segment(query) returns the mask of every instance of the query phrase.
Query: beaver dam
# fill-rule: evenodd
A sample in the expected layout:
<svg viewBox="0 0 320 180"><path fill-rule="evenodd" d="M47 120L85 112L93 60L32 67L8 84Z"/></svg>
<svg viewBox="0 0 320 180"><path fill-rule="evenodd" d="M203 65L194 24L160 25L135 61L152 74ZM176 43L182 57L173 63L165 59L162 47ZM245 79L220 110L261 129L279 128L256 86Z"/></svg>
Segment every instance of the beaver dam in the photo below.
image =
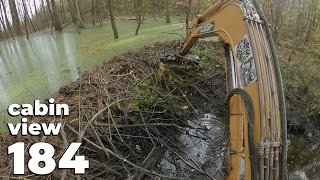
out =
<svg viewBox="0 0 320 180"><path fill-rule="evenodd" d="M173 41L146 47L137 52L128 52L109 61L82 75L78 80L63 87L52 96L56 103L68 104L70 109L70 115L66 117L48 117L36 118L28 117L28 123L37 122L62 122L61 133L57 136L23 136L17 137L5 136L1 137L0 179L9 179L13 177L12 156L8 156L6 147L18 141L25 142L26 148L37 142L45 141L53 145L56 150L54 159L59 160L71 142L83 142L78 154L85 155L90 162L90 167L81 178L88 179L221 179L227 162L223 157L224 151L224 127L225 101L226 95L224 73L224 51L220 43L205 41L200 41L190 52L200 57L200 64L191 67L177 66L179 67L168 66L160 61L159 54L163 52L178 52L181 42ZM30 179L79 179L73 171L60 169L47 176L36 176L28 172L21 178Z"/></svg>

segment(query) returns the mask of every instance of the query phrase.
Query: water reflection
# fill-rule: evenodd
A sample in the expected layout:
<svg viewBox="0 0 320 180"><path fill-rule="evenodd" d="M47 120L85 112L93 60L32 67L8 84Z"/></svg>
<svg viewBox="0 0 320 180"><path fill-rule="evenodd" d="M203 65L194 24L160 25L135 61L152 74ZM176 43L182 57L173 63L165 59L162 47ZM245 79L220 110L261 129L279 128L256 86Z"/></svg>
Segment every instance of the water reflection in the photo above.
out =
<svg viewBox="0 0 320 180"><path fill-rule="evenodd" d="M7 106L13 103L31 103L35 99L43 99L56 91L64 84L68 82L73 81L79 78L79 73L76 59L79 57L75 35L71 33L57 33L53 36L39 33L33 36L28 41L24 38L18 38L15 40L9 40L1 43L0 50L0 118L3 119ZM81 64L81 60L77 63Z"/></svg>

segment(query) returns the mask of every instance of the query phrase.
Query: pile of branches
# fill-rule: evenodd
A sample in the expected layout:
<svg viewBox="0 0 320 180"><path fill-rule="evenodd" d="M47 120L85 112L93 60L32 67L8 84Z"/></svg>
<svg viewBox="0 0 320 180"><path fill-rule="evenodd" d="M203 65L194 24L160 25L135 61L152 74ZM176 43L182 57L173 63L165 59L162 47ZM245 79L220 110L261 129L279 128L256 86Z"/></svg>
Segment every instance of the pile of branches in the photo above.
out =
<svg viewBox="0 0 320 180"><path fill-rule="evenodd" d="M52 96L56 103L68 104L70 109L70 115L62 117L28 117L28 123L38 122L53 123L63 123L58 136L22 136L14 137L2 135L1 140L0 179L13 177L12 156L8 156L6 148L15 142L25 142L26 148L37 142L47 142L53 145L56 151L54 159L59 160L71 142L81 142L82 144L79 150L79 155L85 155L90 162L90 167L81 178L86 179L141 179L148 176L175 179L179 179L160 174L152 170L156 166L164 152L176 143L174 138L178 133L190 128L186 120L192 118L195 113L192 104L179 84L182 80L178 78L159 61L159 53L163 51L176 51L181 43L177 41L163 44L155 44L145 48L138 52L128 52L109 61L97 67L92 71L84 73L78 80L63 87ZM80 179L72 170L60 169L47 176L36 176L27 171L23 178L28 179ZM190 166L195 168L196 172L206 174L202 170L191 164ZM206 47L213 44L206 42L200 46ZM31 157L26 157L26 161Z"/></svg>

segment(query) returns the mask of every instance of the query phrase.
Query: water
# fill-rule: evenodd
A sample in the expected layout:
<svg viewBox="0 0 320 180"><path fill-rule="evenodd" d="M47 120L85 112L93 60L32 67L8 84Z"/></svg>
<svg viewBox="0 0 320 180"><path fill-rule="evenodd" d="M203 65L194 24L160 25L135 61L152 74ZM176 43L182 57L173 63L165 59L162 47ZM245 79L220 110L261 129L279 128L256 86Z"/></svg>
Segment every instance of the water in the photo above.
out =
<svg viewBox="0 0 320 180"><path fill-rule="evenodd" d="M150 20L145 21L141 28L140 35L134 36L136 25L135 21L117 21L120 39L114 40L110 24L106 21L103 27L86 25L88 26L80 35L76 33L72 26L59 33L42 32L31 34L29 41L24 37L17 38L16 40L8 40L0 43L0 131L6 130L4 125L9 121L18 121L18 118L14 119L8 116L6 108L13 103L22 104L27 103L31 103L36 99L43 100L53 94L66 83L77 80L84 71L92 69L95 66L115 56L123 53L129 50L135 50L158 41L170 40L180 38L175 34L170 34L174 29L176 33L181 33L182 24L173 18L173 23L167 24L161 20L158 21Z"/></svg>
<svg viewBox="0 0 320 180"><path fill-rule="evenodd" d="M183 154L188 154L181 157L186 158L184 161L170 150L167 150L160 162L159 166L160 172L173 176L187 177L191 179L208 179L208 177L204 176L195 175L195 171L190 171L190 166L188 166L185 161L186 161L190 164L196 164L212 177L216 179L223 179L222 175L223 161L223 147L221 146L223 139L223 126L224 126L216 116L211 114L202 114L199 119L195 119L192 121L188 121L188 124L195 129L188 129L189 134L183 134L179 136L179 143L176 145L183 150ZM316 180L320 179L320 143L317 144L313 144L300 135L289 134L288 138L290 142L288 156L288 174L290 180ZM241 173L244 174L244 163L242 166ZM200 130L196 130L196 128L200 128Z"/></svg>
<svg viewBox="0 0 320 180"><path fill-rule="evenodd" d="M288 168L290 173L290 179L295 180L319 180L320 178L320 143L315 144L310 142L303 137L299 135L297 135L289 134L289 139L291 143L289 147L288 158Z"/></svg>
<svg viewBox="0 0 320 180"><path fill-rule="evenodd" d="M222 146L223 136L223 132L224 126L215 115L209 114L202 114L199 119L195 119L192 121L188 121L188 124L193 128L187 128L186 133L179 136L179 143L177 143L177 149L181 149L179 153L181 155L179 156L175 153L176 149L173 151L167 150L159 164L161 172L174 176L187 177L191 179L208 179L209 176L199 175L194 168L189 165L200 168L211 177L215 177L217 180L222 178L223 155L224 150Z"/></svg>

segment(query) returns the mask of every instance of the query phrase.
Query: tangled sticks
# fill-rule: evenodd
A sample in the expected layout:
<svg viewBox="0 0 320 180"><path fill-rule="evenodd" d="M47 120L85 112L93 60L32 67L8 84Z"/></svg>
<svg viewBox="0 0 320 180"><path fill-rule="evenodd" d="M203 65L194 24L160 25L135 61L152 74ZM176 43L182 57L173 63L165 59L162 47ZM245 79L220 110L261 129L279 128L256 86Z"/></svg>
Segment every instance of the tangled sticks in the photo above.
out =
<svg viewBox="0 0 320 180"><path fill-rule="evenodd" d="M223 69L217 70L214 61L210 61L207 68L203 69L195 68L191 70L179 70L179 72L166 68L160 61L158 56L160 51L176 51L179 47L179 42L171 42L162 44L157 44L147 47L136 53L128 52L99 66L95 70L84 73L80 79L63 87L52 96L58 103L68 104L70 109L70 115L66 117L55 117L29 118L29 123L36 122L62 122L61 131L58 136L21 136L14 138L2 135L1 140L1 153L0 168L0 179L12 177L12 157L8 156L5 148L17 141L25 142L27 148L34 143L43 141L48 142L56 148L54 159L59 160L71 142L83 142L78 153L85 156L90 162L90 167L81 178L86 179L141 179L148 176L175 179L186 179L182 177L171 177L155 172L154 170L164 152L168 149L172 149L176 152L180 152L175 145L179 134L185 132L187 128L191 128L187 121L197 116L196 109L202 109L211 110L213 106L223 102L224 96L223 73ZM80 178L71 171L60 169L47 176L41 176L37 177L26 171L25 179L75 179ZM196 172L212 178L197 164L190 158L186 158L185 163ZM200 42L198 47L203 49L207 47L218 47L214 42ZM211 58L222 62L223 51L217 48L215 56ZM178 154L180 158L188 157L188 154ZM214 77L219 77L219 83L215 84ZM205 101L208 105L203 105Z"/></svg>

